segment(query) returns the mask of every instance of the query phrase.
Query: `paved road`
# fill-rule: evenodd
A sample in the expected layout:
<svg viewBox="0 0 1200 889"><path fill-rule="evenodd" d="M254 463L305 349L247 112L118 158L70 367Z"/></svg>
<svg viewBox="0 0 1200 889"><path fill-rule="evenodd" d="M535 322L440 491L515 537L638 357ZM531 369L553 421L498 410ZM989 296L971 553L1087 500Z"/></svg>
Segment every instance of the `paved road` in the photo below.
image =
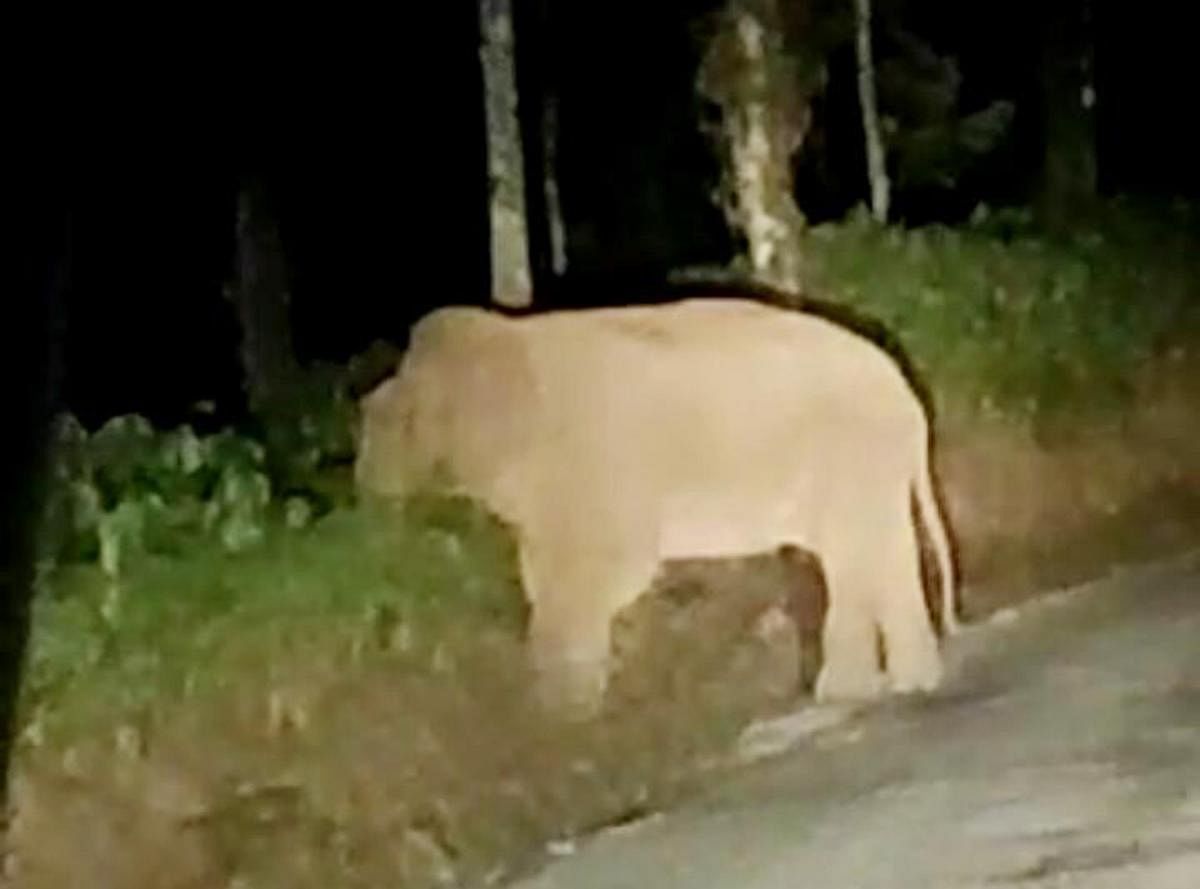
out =
<svg viewBox="0 0 1200 889"><path fill-rule="evenodd" d="M951 642L951 679L945 691L927 700L888 704L812 736L787 753L747 768L678 811L581 842L578 850L517 885L518 889L844 889L978 887L1124 889L1197 889L1200 885L1200 553L1184 559L1128 571L1027 607L1011 622L993 622Z"/></svg>

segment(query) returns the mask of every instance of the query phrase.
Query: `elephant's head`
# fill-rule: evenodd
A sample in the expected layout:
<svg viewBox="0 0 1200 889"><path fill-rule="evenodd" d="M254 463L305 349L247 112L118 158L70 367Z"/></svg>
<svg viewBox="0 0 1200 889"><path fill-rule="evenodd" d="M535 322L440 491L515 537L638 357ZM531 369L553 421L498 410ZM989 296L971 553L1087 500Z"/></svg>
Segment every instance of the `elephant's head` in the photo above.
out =
<svg viewBox="0 0 1200 889"><path fill-rule="evenodd" d="M532 431L527 427L531 399L536 398L536 388L518 326L506 318L472 308L451 307L434 312L413 328L410 346L396 374L364 398L362 405L362 431L355 474L359 488L383 496L404 496L423 486L444 485L473 494L484 494L500 472L527 446Z"/></svg>

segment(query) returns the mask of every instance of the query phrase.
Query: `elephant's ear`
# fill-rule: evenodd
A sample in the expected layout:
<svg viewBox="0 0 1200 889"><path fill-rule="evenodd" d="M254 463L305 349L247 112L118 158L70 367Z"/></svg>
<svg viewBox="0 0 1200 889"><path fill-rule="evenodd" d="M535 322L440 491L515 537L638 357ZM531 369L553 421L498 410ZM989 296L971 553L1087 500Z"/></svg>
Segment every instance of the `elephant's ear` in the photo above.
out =
<svg viewBox="0 0 1200 889"><path fill-rule="evenodd" d="M491 468L498 468L526 453L537 433L538 389L521 328L521 322L478 309L453 308L437 311L414 328L410 357L420 368L421 385L436 389L436 417L425 418L445 427L452 453L446 455L458 470L488 475Z"/></svg>

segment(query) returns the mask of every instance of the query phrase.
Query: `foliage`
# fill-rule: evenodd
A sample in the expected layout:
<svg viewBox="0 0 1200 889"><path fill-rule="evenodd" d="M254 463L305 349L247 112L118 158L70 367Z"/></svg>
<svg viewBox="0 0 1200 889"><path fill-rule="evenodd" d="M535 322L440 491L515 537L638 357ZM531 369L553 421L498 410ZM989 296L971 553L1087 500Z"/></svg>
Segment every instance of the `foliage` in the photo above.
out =
<svg viewBox="0 0 1200 889"><path fill-rule="evenodd" d="M189 424L161 432L137 414L115 417L91 434L69 413L56 418L52 444L51 489L41 537L43 563L49 567L65 562L97 562L110 577L117 578L128 560L144 553L177 553L195 541L213 540L229 553L241 552L262 543L269 518L275 517L294 530L306 526L316 516L352 500L348 468L354 457L358 399L395 368L397 350L379 341L346 365L320 364L306 371L290 393L288 415L263 424L261 439L227 430L200 436Z"/></svg>
<svg viewBox="0 0 1200 889"><path fill-rule="evenodd" d="M954 58L936 53L930 46L895 22L886 22L889 51L879 63L877 78L881 105L885 113L884 125L896 184L899 189L937 188L953 191L962 177L997 150L1010 134L1016 106L1009 100L998 100L968 113L961 106L962 78Z"/></svg>
<svg viewBox="0 0 1200 889"><path fill-rule="evenodd" d="M1143 363L1176 343L1194 347L1200 320L1200 257L1195 253L1196 218L1183 208L1167 214L1141 214L1119 205L1081 224L1073 238L1055 240L1036 234L1029 212L1011 209L993 213L981 207L965 230L935 226L914 230L876 226L863 211L846 224L814 228L808 245L816 271L815 291L876 317L895 333L940 398L975 410L1029 420L1044 419L1059 410L1121 405L1130 395L1133 375Z"/></svg>
<svg viewBox="0 0 1200 889"><path fill-rule="evenodd" d="M52 449L51 489L42 537L42 560L53 564L65 561L97 561L108 576L117 578L130 558L144 552L176 552L189 537L206 536L217 541L228 552L239 552L261 542L272 489L264 470L264 450L258 442L227 431L200 437L188 424L167 432L156 432L144 418L136 415L116 416L91 435L69 414L57 418Z"/></svg>
<svg viewBox="0 0 1200 889"><path fill-rule="evenodd" d="M70 693L81 711L70 718L103 718L107 704L121 713L192 686L209 662L243 646L264 662L310 630L324 636L344 635L352 646L390 644L409 627L476 614L493 626L518 626L520 615L510 539L489 516L464 500L420 496L402 509L372 502L355 509L347 464L354 456L357 400L394 369L396 349L378 343L346 366L319 366L306 373L306 395L297 399L288 451L288 475L277 474L264 443L228 429L203 436L187 425L162 432L138 415L115 417L91 433L69 414L57 417L54 432L50 494L40 537L40 567L26 700L36 712L35 734L45 728L45 710L58 695ZM96 705L80 703L95 693Z"/></svg>
<svg viewBox="0 0 1200 889"><path fill-rule="evenodd" d="M43 579L43 594L36 599L23 706L28 731L41 738L58 729L135 715L144 707L218 685L248 668L257 672L287 653L311 643L339 648L350 658L371 650L424 661L433 658L442 627L475 621L516 634L524 617L511 539L489 515L464 500L425 497L403 511L381 505L335 510L298 532L267 522L261 544L232 559L216 537L197 540L172 558L151 553L127 566L118 587L94 565L66 565Z"/></svg>
<svg viewBox="0 0 1200 889"><path fill-rule="evenodd" d="M318 363L304 370L292 382L287 394L276 409L259 413L259 434L266 448L266 470L274 489L285 495L302 497L322 512L337 505L347 505L350 501L347 470L354 458L358 418L357 401L394 370L400 354L396 347L382 341L377 341L345 364Z"/></svg>
<svg viewBox="0 0 1200 889"><path fill-rule="evenodd" d="M265 447L265 465L268 475L281 491L306 492L320 486L316 478L325 469L346 464L353 460L356 407L344 383L344 372L336 365L319 365L306 371L291 384L287 395L275 409L259 411L259 435Z"/></svg>

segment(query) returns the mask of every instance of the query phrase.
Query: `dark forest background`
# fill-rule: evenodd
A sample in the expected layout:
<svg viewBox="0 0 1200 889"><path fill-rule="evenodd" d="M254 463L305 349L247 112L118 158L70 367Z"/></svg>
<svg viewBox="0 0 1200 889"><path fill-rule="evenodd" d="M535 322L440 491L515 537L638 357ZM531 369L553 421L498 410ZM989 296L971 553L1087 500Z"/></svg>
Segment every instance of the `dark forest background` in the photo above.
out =
<svg viewBox="0 0 1200 889"><path fill-rule="evenodd" d="M138 412L161 424L177 421L196 400L214 400L227 419L241 413L236 317L222 293L232 273L237 191L248 180L262 185L280 230L293 305L296 344L301 360L343 359L380 337L402 343L409 322L437 304L485 302L488 291L486 176L477 8L470 0L408 5L393 19L362 20L356 27L293 28L284 20L223 52L191 45L186 31L146 38L144 52L105 55L43 72L63 93L63 107L41 109L64 136L50 153L65 185L72 247L65 288L66 403L89 427L116 413ZM560 171L570 261L567 279L551 288L534 225L538 303L569 304L577 293L618 302L680 265L726 262L732 250L720 213L708 198L718 170L698 128L694 80L700 49L692 25L711 2L615 3L518 5L519 74L527 91L553 76L561 100ZM1099 183L1103 195L1200 196L1200 138L1190 118L1195 78L1185 65L1194 16L1188 4L1149 0L1136 6L1094 3ZM964 113L1003 98L1017 111L1006 143L951 190L900 190L896 215L907 224L962 221L980 201L996 205L1027 203L1037 185L1044 134L1038 41L1044 3L968 3L903 3L904 27L959 65ZM842 216L868 193L850 42L830 54L828 85L816 102L814 132L797 170L799 205L813 223Z"/></svg>

